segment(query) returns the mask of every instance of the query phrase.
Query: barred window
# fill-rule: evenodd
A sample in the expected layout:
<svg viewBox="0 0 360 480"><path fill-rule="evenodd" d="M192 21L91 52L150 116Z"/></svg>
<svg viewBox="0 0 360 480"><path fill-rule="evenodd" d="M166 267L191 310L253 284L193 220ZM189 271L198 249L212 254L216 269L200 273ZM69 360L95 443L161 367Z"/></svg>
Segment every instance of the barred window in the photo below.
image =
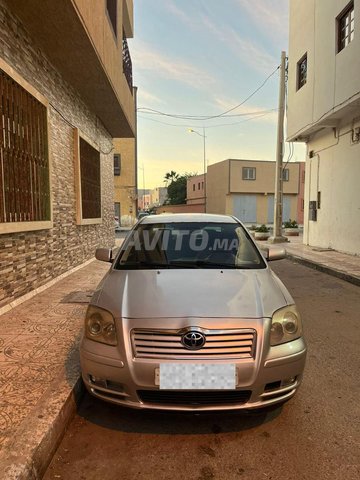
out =
<svg viewBox="0 0 360 480"><path fill-rule="evenodd" d="M282 180L285 182L289 181L289 170L290 169L287 168L283 169L282 174L282 178L283 176Z"/></svg>
<svg viewBox="0 0 360 480"><path fill-rule="evenodd" d="M79 140L80 160L81 194L81 199L82 219L97 219L101 218L101 201L100 152L97 150L86 141L81 136Z"/></svg>
<svg viewBox="0 0 360 480"><path fill-rule="evenodd" d="M120 176L121 174L121 155L119 154L114 154L113 161L114 159L114 176Z"/></svg>
<svg viewBox="0 0 360 480"><path fill-rule="evenodd" d="M297 90L301 89L307 82L307 75L308 67L307 58L307 54L305 54L299 61L297 64Z"/></svg>
<svg viewBox="0 0 360 480"><path fill-rule="evenodd" d="M7 224L50 221L51 216L49 169L48 137L47 124L47 107L21 85L0 68L0 126L1 130L0 143L0 223Z"/></svg>

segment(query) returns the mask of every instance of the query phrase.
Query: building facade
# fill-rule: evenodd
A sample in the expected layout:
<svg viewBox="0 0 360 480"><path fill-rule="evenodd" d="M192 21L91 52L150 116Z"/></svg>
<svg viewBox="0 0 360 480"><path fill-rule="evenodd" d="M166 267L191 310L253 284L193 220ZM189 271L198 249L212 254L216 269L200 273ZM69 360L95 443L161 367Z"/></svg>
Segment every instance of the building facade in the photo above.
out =
<svg viewBox="0 0 360 480"><path fill-rule="evenodd" d="M208 166L207 177L207 200L206 209L207 213L228 214L233 215L246 224L272 224L274 213L275 162L234 159L228 159L221 162ZM301 223L302 215L301 184L304 180L304 176L300 174L302 167L300 162L285 164L283 172L283 221L294 219Z"/></svg>
<svg viewBox="0 0 360 480"><path fill-rule="evenodd" d="M121 226L131 226L135 224L137 213L137 184L136 174L137 170L136 153L136 138L122 139L117 138L113 140L114 148L114 153L113 157L114 163L114 204L115 218Z"/></svg>
<svg viewBox="0 0 360 480"><path fill-rule="evenodd" d="M0 307L29 292L91 259L97 246L112 246L114 242L114 201L112 137L133 137L135 130L135 115L131 73L131 62L125 37L132 37L132 0L92 2L91 9L87 0L39 2L35 0L0 0L0 109L1 123L5 128L0 139L1 158L0 223Z"/></svg>
<svg viewBox="0 0 360 480"><path fill-rule="evenodd" d="M288 140L307 143L305 196L304 242L309 245L333 249L354 254L360 254L360 191L358 183L360 176L360 90L359 86L360 72L359 50L360 38L358 29L360 20L360 1L338 0L291 0L290 5L289 80L288 91Z"/></svg>
<svg viewBox="0 0 360 480"><path fill-rule="evenodd" d="M199 213L204 212L205 208L206 180L206 174L197 175L187 178L187 194L186 203L189 205L198 205L199 209Z"/></svg>

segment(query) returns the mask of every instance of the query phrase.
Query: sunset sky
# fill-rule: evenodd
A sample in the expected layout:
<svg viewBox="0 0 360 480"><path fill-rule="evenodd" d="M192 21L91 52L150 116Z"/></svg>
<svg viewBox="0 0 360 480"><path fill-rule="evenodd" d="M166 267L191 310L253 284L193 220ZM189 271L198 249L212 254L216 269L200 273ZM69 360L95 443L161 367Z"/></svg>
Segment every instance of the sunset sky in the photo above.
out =
<svg viewBox="0 0 360 480"><path fill-rule="evenodd" d="M206 126L206 157L209 165L228 158L275 160L277 112L268 110L277 109L279 73L275 73L261 90L242 106L226 116L209 120L184 120L161 115L150 115L141 109L147 108L175 115L209 116L218 115L240 103L254 91L279 66L281 50L287 50L288 38L288 0L151 0L135 0L135 38L129 40L134 72L134 84L138 86L138 166L144 166L146 189L164 185L163 178L167 171L174 170L179 173L192 172L203 173L203 148L202 137L189 133L188 128L197 129L202 134L202 127ZM297 145L291 161L304 160L304 147ZM139 187L143 188L143 172L139 169ZM268 112L258 114L258 119L254 119L256 112ZM285 162L288 157L288 147L285 153Z"/></svg>

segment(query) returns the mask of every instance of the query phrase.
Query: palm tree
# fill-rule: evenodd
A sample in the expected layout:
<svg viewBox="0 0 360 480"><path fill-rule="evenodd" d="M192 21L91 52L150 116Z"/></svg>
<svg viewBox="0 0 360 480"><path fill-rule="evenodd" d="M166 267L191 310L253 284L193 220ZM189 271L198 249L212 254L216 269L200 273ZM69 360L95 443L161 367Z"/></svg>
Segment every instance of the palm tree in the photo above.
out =
<svg viewBox="0 0 360 480"><path fill-rule="evenodd" d="M164 181L166 184L167 185L169 181L171 183L179 178L179 173L178 175L175 171L171 170L171 171L166 173L164 177Z"/></svg>

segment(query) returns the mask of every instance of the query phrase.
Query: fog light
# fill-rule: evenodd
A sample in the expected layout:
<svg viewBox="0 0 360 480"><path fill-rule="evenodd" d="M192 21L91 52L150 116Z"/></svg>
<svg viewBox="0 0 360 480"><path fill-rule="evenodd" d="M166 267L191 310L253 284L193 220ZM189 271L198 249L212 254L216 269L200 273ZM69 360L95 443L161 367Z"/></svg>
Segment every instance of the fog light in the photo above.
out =
<svg viewBox="0 0 360 480"><path fill-rule="evenodd" d="M281 386L284 387L289 386L295 383L296 382L296 378L298 377L294 376L284 380L281 382Z"/></svg>
<svg viewBox="0 0 360 480"><path fill-rule="evenodd" d="M100 377L96 377L96 376L90 374L89 377L90 382L95 385L100 387L107 388L107 384L106 380Z"/></svg>

